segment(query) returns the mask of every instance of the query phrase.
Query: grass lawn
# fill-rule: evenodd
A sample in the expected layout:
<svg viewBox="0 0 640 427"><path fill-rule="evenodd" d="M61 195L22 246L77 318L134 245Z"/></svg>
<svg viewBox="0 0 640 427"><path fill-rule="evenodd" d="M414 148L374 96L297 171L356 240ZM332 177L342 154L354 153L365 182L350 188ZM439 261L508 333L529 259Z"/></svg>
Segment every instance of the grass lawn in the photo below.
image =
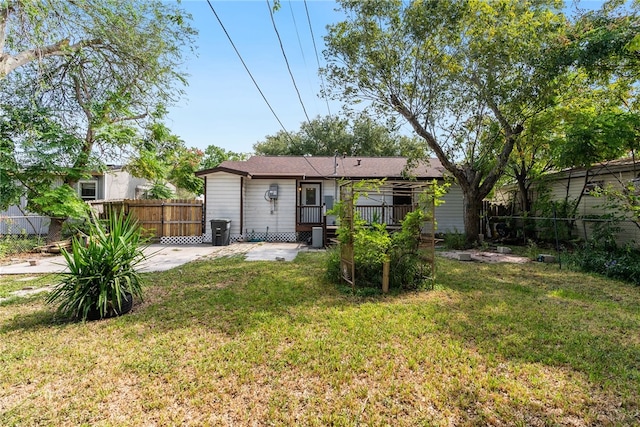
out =
<svg viewBox="0 0 640 427"><path fill-rule="evenodd" d="M354 425L433 426L496 425L537 426L640 425L640 288L561 269L554 265L534 263L524 265L464 263L438 258L438 281L434 291L364 298L351 295L323 280L322 254L301 254L295 262L247 262L234 258L192 263L179 269L147 275L146 299L131 314L115 319L83 323L62 322L41 295L0 303L0 425L104 426L119 425ZM4 276L0 287L11 286L12 278Z"/></svg>

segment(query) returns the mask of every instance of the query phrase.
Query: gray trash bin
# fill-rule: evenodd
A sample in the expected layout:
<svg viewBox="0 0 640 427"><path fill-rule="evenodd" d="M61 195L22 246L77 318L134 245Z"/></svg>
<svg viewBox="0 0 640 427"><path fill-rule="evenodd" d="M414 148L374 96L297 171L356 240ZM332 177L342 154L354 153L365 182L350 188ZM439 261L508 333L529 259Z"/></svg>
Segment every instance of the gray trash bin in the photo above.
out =
<svg viewBox="0 0 640 427"><path fill-rule="evenodd" d="M224 246L229 245L230 241L230 227L231 219L212 219L210 222L211 226L212 236L212 246Z"/></svg>
<svg viewBox="0 0 640 427"><path fill-rule="evenodd" d="M312 227L312 247L315 248L320 248L324 247L323 234L323 228L321 227Z"/></svg>

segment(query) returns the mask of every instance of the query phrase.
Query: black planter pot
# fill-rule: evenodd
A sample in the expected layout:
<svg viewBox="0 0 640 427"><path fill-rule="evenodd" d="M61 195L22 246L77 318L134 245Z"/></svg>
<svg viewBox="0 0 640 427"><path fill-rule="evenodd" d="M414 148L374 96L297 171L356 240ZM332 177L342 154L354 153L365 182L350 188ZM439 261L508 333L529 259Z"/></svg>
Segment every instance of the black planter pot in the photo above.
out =
<svg viewBox="0 0 640 427"><path fill-rule="evenodd" d="M124 298L121 301L121 305L120 310L116 310L111 304L104 316L100 316L100 313L97 307L92 307L87 316L87 320L97 320L115 317L125 314L131 311L133 306L133 297L131 293L126 293Z"/></svg>

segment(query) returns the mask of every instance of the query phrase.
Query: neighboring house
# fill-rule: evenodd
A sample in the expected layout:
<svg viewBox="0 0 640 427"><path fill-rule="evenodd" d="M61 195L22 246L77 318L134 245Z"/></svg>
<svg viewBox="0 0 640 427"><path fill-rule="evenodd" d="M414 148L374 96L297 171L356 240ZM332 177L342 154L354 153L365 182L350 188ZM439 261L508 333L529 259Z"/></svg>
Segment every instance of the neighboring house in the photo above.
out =
<svg viewBox="0 0 640 427"><path fill-rule="evenodd" d="M205 242L212 242L210 221L217 219L230 219L230 241L258 239L272 241L306 241L311 235L312 229L325 223L324 213L339 199L339 181L344 180L358 181L369 179L386 179L383 192L369 192L368 196L358 198L358 209L368 221L381 220L396 227L412 205L411 198L400 192L400 187L412 182L443 181L443 168L436 158L406 171L407 159L399 157L387 158L362 157L254 156L245 161L225 161L215 168L197 172L205 181ZM445 203L436 208L437 231L444 232L464 229L463 220L462 193L459 187L452 185L444 198ZM335 217L328 216L325 221L329 225L335 225Z"/></svg>
<svg viewBox="0 0 640 427"><path fill-rule="evenodd" d="M106 172L93 172L89 178L81 179L76 185L76 189L80 198L88 202L105 200L139 199L150 186L149 180L134 177L120 166L109 165ZM20 204L9 207L6 211L0 212L0 234L17 234L23 231L27 234L45 234L48 230L49 219L26 211L27 199L22 196ZM7 218L13 218L10 222ZM57 185L62 184L61 180Z"/></svg>
<svg viewBox="0 0 640 427"><path fill-rule="evenodd" d="M576 229L574 234L585 239L590 238L595 223L598 217L612 212L604 206L606 201L604 197L597 197L592 191L598 188L610 187L621 190L623 186L632 183L640 192L640 160L635 160L631 158L626 158L595 164L588 168L580 167L572 168L546 174L538 186L533 188L530 196L532 201L537 201L544 194L548 194L550 201L579 201L576 213ZM623 244L634 241L640 244L640 229L634 221L629 220L620 223L619 243ZM506 187L495 193L494 201L505 205L511 203L515 196L515 187ZM514 214L518 215L519 210L516 205Z"/></svg>

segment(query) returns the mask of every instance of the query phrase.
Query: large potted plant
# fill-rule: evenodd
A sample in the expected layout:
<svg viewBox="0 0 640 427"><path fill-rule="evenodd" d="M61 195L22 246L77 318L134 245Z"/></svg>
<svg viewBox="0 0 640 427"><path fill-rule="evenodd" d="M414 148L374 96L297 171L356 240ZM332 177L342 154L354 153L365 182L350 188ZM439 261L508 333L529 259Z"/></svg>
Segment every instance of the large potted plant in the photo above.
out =
<svg viewBox="0 0 640 427"><path fill-rule="evenodd" d="M144 258L142 247L141 230L136 221L122 213L112 213L107 220L101 221L94 217L90 227L89 237L86 243L74 237L71 252L63 251L68 270L63 276L61 282L48 296L47 303L57 303L60 314L82 320L93 320L122 315L131 310L134 297L142 298L142 278L135 268Z"/></svg>

